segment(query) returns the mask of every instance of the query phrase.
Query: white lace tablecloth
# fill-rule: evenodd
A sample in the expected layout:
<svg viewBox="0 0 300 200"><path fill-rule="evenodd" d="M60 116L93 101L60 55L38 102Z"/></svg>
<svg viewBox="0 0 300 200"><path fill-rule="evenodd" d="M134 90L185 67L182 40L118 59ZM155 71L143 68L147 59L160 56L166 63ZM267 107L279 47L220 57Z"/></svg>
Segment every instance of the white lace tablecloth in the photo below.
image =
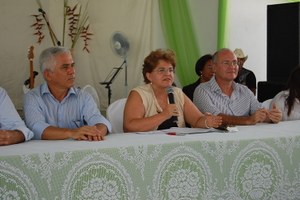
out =
<svg viewBox="0 0 300 200"><path fill-rule="evenodd" d="M0 147L0 199L52 199L125 199L132 200L139 199L143 200L178 199L225 199L229 200L262 199L300 199L300 121L290 121L277 124L260 124L253 126L238 126L238 132L230 133L213 132L209 133L180 136L172 136L164 134L137 134L133 133L108 135L105 141L97 142L90 142L69 140L61 141L34 141L4 147Z"/></svg>

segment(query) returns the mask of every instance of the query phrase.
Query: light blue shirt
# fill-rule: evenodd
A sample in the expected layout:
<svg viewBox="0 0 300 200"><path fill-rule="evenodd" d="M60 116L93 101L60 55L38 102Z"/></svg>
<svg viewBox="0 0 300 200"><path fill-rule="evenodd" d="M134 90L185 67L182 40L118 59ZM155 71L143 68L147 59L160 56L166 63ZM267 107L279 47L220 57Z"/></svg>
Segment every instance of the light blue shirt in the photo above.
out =
<svg viewBox="0 0 300 200"><path fill-rule="evenodd" d="M111 125L109 121L103 116L101 114L94 100L91 95L87 92L80 89L74 87L70 88L66 97L60 102L50 93L47 83L44 83L25 94L24 101L24 107L25 121L27 125L34 133L34 139L40 139L43 132L48 126L52 126L60 128L65 128L74 129L85 125L92 126L101 123L107 126L108 131L111 132Z"/></svg>
<svg viewBox="0 0 300 200"><path fill-rule="evenodd" d="M24 135L25 137L25 141L26 141L30 140L33 136L33 132L29 130L26 126L24 122L20 117L15 108L11 100L4 89L0 87L0 129L3 130L17 130L21 131Z"/></svg>
<svg viewBox="0 0 300 200"><path fill-rule="evenodd" d="M216 77L212 77L210 81L201 84L195 89L194 93L193 102L198 108L201 112L208 112L214 115L223 114L234 116L250 116L260 108L262 107L252 92L244 85L233 82L233 91L230 97L224 94L214 78Z"/></svg>

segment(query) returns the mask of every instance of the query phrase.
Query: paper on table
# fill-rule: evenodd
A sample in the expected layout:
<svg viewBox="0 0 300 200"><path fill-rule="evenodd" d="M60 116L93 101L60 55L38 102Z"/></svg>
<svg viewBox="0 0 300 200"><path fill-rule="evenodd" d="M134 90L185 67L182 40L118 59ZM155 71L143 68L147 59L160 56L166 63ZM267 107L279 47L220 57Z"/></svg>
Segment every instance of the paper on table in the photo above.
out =
<svg viewBox="0 0 300 200"><path fill-rule="evenodd" d="M147 135L150 134L148 135L153 134L163 134L167 133L163 131L165 130L156 130L154 131L137 132L133 132L131 133L142 134Z"/></svg>
<svg viewBox="0 0 300 200"><path fill-rule="evenodd" d="M223 125L219 127L216 129L224 131L225 132L237 132L238 130L239 129L235 126Z"/></svg>
<svg viewBox="0 0 300 200"><path fill-rule="evenodd" d="M208 129L198 128L183 128L173 127L169 129L158 130L154 131L142 132L137 132L137 134L165 134L174 135L178 135L182 136L188 134L198 134L212 132L218 132L220 131L213 128Z"/></svg>
<svg viewBox="0 0 300 200"><path fill-rule="evenodd" d="M208 129L198 128L183 128L173 127L169 129L161 130L163 131L167 134L172 135L180 135L180 136L188 134L199 134L211 132L217 132L219 131L213 128Z"/></svg>

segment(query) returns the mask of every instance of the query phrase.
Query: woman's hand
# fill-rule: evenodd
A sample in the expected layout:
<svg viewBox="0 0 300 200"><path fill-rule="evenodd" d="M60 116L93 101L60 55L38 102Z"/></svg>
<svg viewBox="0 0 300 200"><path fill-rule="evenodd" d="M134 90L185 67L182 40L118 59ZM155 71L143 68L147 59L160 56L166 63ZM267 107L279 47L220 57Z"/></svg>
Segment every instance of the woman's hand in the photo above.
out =
<svg viewBox="0 0 300 200"><path fill-rule="evenodd" d="M176 104L168 104L165 108L164 110L163 108L162 114L163 114L168 117L166 118L168 119L173 116L179 116L178 108L177 108Z"/></svg>
<svg viewBox="0 0 300 200"><path fill-rule="evenodd" d="M205 113L205 119L204 123L206 128L218 128L222 123L222 118L221 116L217 116L213 115L210 113Z"/></svg>

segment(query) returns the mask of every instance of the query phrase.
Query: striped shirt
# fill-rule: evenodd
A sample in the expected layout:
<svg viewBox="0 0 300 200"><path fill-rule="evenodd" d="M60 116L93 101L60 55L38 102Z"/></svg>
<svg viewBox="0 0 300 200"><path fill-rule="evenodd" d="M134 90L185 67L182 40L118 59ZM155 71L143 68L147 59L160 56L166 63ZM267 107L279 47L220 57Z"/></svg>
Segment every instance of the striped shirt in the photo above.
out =
<svg viewBox="0 0 300 200"><path fill-rule="evenodd" d="M70 88L66 97L60 102L51 94L46 83L45 83L35 88L27 93L24 98L24 108L25 120L27 125L34 133L34 139L40 139L43 132L48 126L52 126L60 128L65 128L74 129L86 125L93 126L99 123L105 124L107 127L109 132L111 132L111 125L109 121L103 116L101 114L94 100L91 95L87 92L80 89L74 87Z"/></svg>
<svg viewBox="0 0 300 200"><path fill-rule="evenodd" d="M231 95L232 96L228 96L223 93L216 81L214 76L211 80L205 83L202 83L195 89L193 101L200 111L204 113L207 112L217 115L222 113L223 114L234 116L250 116L260 108L262 107L251 91L246 86L233 82L233 91Z"/></svg>

